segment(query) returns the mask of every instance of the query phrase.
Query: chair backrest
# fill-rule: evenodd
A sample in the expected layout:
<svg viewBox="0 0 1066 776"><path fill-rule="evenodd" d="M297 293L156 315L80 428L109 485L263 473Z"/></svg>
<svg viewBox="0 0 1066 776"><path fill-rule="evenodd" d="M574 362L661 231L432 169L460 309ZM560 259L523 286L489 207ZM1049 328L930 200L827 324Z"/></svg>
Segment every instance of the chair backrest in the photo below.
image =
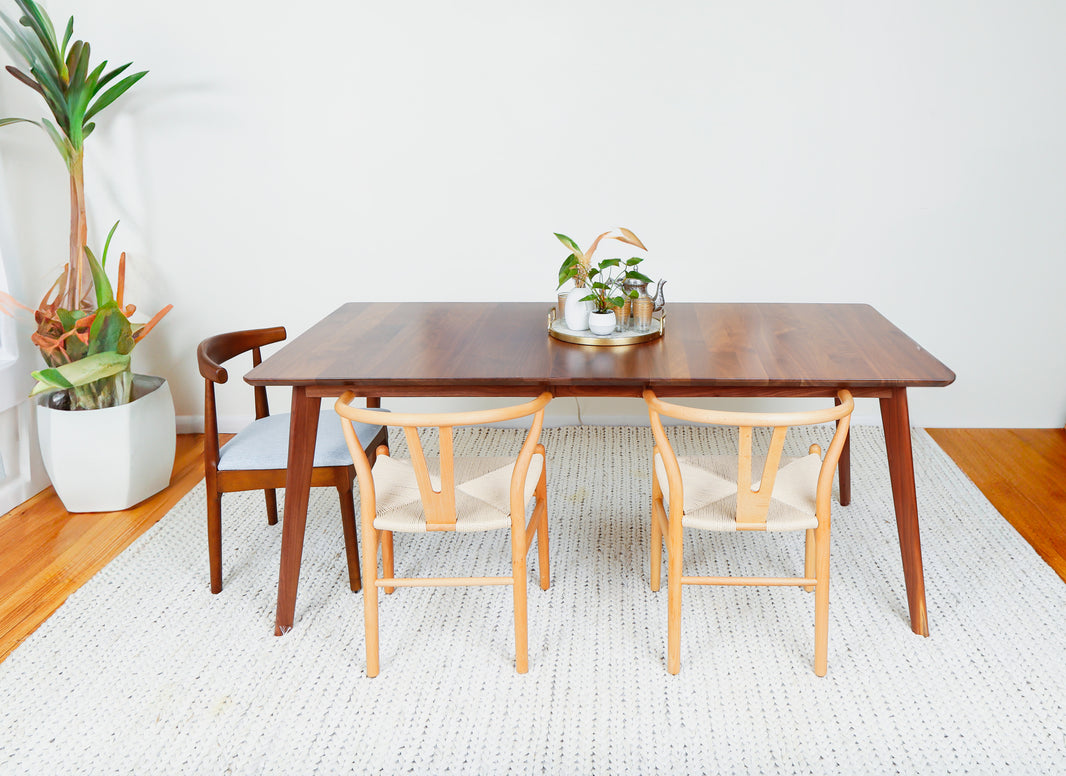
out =
<svg viewBox="0 0 1066 776"><path fill-rule="evenodd" d="M769 413L726 411L688 407L663 401L650 390L644 391L654 438L667 472L671 496L671 511L683 504L683 485L677 459L662 423L663 416L692 423L735 427L739 429L737 500L737 529L757 530L765 527L772 493L788 429L794 426L816 425L837 420L835 432L821 465L817 487L817 501L819 512L829 503L833 476L848 433L854 402L850 392L843 388L837 395L837 406L809 411ZM752 490L753 428L768 427L773 429L757 490ZM821 448L813 444L808 452L821 456Z"/></svg>
<svg viewBox="0 0 1066 776"><path fill-rule="evenodd" d="M360 483L373 483L371 464L355 434L352 421L403 428L423 505L427 528L446 531L456 525L455 488L453 428L506 421L531 416L531 425L518 455L511 481L511 504L520 503L525 474L536 449L543 424L543 412L553 395L546 391L532 401L519 405L475 411L443 413L384 413L375 410L349 406L356 394L348 391L335 402L335 409L342 418L342 423ZM433 486L428 465L419 434L419 429L437 428L439 442L440 490ZM361 500L373 512L373 489L361 488Z"/></svg>
<svg viewBox="0 0 1066 776"><path fill-rule="evenodd" d="M197 356L199 370L205 381L205 465L210 469L217 467L219 456L217 413L214 385L228 382L228 372L222 365L231 359L248 351L252 351L252 366L258 366L262 360L261 348L266 345L282 341L287 337L285 327L268 328L222 333L205 339L198 345ZM253 391L255 400L255 418L260 419L270 414L265 386L256 386Z"/></svg>

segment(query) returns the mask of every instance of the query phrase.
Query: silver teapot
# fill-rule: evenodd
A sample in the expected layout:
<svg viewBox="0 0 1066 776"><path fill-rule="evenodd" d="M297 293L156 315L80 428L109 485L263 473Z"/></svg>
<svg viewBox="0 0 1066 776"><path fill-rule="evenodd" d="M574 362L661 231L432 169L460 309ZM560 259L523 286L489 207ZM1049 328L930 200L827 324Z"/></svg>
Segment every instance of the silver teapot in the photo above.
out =
<svg viewBox="0 0 1066 776"><path fill-rule="evenodd" d="M632 313L632 328L639 332L650 331L653 312L662 310L665 303L663 288L665 284L664 280L658 281L654 297L647 292L648 282L633 278L623 281L623 288L627 297L635 290L638 294L633 299L631 307Z"/></svg>

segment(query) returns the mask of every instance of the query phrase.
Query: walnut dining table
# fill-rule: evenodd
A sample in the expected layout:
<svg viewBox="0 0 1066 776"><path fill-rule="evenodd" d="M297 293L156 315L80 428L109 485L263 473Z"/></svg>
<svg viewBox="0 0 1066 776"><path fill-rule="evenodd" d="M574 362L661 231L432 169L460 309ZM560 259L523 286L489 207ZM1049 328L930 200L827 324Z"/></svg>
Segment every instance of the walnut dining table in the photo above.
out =
<svg viewBox="0 0 1066 776"><path fill-rule="evenodd" d="M574 344L554 339L547 334L549 304L440 302L412 303L360 302L344 304L244 376L251 386L291 386L291 422L275 630L281 636L293 627L317 424L322 400L350 390L378 407L381 397L525 397L549 390L557 397L640 397L646 387L665 397L774 396L830 397L846 387L856 396L879 398L911 626L916 634L929 635L907 396L907 388L947 386L956 375L869 305L792 303L668 303L663 336L650 342L612 347ZM850 502L850 455L844 454L839 469L841 504Z"/></svg>

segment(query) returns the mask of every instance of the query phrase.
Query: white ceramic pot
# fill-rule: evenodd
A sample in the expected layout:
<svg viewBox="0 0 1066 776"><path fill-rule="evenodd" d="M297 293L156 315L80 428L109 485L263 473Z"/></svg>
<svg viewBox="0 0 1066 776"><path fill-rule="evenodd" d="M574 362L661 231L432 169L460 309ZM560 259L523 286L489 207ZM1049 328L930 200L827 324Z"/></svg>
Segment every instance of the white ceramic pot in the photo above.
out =
<svg viewBox="0 0 1066 776"><path fill-rule="evenodd" d="M614 332L617 321L616 315L612 310L605 313L594 312L589 315L589 320L588 327L593 334L600 336L605 336Z"/></svg>
<svg viewBox="0 0 1066 776"><path fill-rule="evenodd" d="M587 293L584 288L572 289L567 295L564 313L564 317L567 328L573 331L583 331L589 329L589 315L592 308L592 303L588 301L582 301L582 297Z"/></svg>
<svg viewBox="0 0 1066 776"><path fill-rule="evenodd" d="M42 457L46 470L59 497L69 512L99 512L125 510L169 486L174 463L176 439L176 418L170 389L164 378L139 375L133 375L133 401L116 407L74 411L55 409L48 406L49 394L37 398L37 418Z"/></svg>

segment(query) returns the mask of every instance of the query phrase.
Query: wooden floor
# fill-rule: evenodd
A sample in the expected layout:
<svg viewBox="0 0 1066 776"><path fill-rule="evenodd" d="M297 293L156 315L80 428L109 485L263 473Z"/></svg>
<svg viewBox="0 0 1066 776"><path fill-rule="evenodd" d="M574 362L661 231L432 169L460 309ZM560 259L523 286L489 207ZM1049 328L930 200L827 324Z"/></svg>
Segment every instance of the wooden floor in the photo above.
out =
<svg viewBox="0 0 1066 776"><path fill-rule="evenodd" d="M167 490L126 512L69 515L50 488L0 518L0 662L61 605L67 597L158 520L203 478L201 435L179 435L173 482ZM1046 561L1066 580L1066 429L1020 430L940 429L929 432ZM208 578L205 548L204 585Z"/></svg>
<svg viewBox="0 0 1066 776"><path fill-rule="evenodd" d="M929 434L948 453L998 510L1033 547L1044 560L1066 581L1066 429L928 429Z"/></svg>
<svg viewBox="0 0 1066 776"><path fill-rule="evenodd" d="M76 590L164 515L203 478L203 435L179 435L171 484L166 490L127 511L106 513L75 514L67 513L51 486L0 518L0 662L5 658Z"/></svg>

